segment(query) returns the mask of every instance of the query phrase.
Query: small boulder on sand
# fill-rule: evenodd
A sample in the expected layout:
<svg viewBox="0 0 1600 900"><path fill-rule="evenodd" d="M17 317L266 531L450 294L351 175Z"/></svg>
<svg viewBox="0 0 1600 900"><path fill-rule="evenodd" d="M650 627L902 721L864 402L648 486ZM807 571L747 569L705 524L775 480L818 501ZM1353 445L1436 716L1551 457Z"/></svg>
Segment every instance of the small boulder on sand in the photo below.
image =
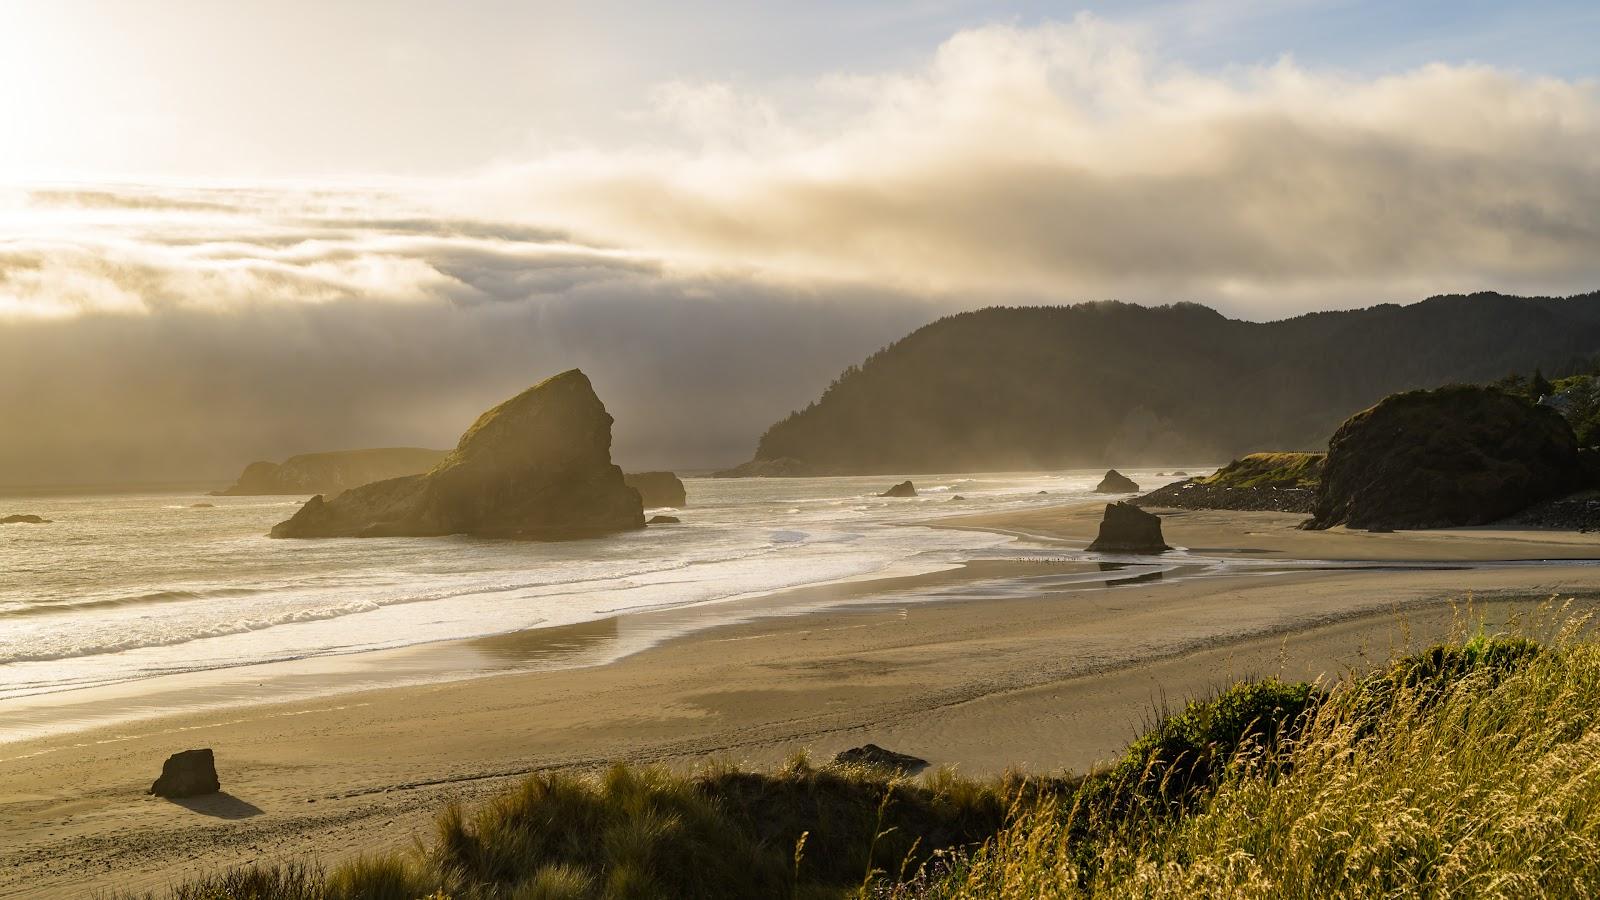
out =
<svg viewBox="0 0 1600 900"><path fill-rule="evenodd" d="M848 749L837 754L833 761L835 765L847 766L868 767L907 773L915 772L927 767L929 762L920 758L887 750L871 743L865 745Z"/></svg>
<svg viewBox="0 0 1600 900"><path fill-rule="evenodd" d="M160 777L153 784L147 793L168 798L182 798L215 793L221 789L215 768L213 752L209 747L184 751L171 755L164 763Z"/></svg>
<svg viewBox="0 0 1600 900"><path fill-rule="evenodd" d="M1120 502L1113 504L1108 504L1096 539L1087 549L1091 551L1126 552L1161 552L1171 549L1164 541L1159 516L1146 512L1127 502Z"/></svg>
<svg viewBox="0 0 1600 900"><path fill-rule="evenodd" d="M1123 475L1115 469L1110 469L1094 490L1099 493L1134 493L1140 491L1140 485Z"/></svg>
<svg viewBox="0 0 1600 900"><path fill-rule="evenodd" d="M918 496L912 481L908 480L895 485L877 496L884 497L902 498Z"/></svg>
<svg viewBox="0 0 1600 900"><path fill-rule="evenodd" d="M646 525L665 525L680 524L682 519L669 515L660 514L652 517L647 521Z"/></svg>
<svg viewBox="0 0 1600 900"><path fill-rule="evenodd" d="M52 521L33 514L15 514L0 517L0 524L47 524Z"/></svg>

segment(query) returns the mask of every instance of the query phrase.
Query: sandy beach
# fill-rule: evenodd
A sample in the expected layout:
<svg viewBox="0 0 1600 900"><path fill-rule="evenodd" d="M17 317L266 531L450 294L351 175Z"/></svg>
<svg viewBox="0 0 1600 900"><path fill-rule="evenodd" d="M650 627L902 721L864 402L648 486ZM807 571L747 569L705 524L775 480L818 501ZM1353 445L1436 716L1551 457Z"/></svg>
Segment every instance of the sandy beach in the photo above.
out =
<svg viewBox="0 0 1600 900"><path fill-rule="evenodd" d="M1569 533L1480 529L1391 534L1297 531L1298 515L1164 510L1168 542L1192 553L1259 561L1436 562L1438 566L1264 566L1211 578L1108 581L1021 598L1000 592L985 599L985 584L1026 576L1076 574L1095 564L1002 560L929 575L810 588L759 603L846 604L800 615L768 617L684 635L614 662L168 716L0 745L0 896L78 896L111 889L155 889L196 872L243 862L312 857L325 862L425 841L438 808L452 799L473 801L503 788L521 774L556 767L597 767L617 759L690 769L712 757L765 767L803 750L820 759L869 740L977 776L1016 767L1037 772L1086 769L1115 755L1158 711L1242 677L1337 678L1481 621L1493 629L1513 617L1536 618L1544 601L1574 597L1575 609L1600 604L1600 567L1579 562L1600 557L1600 537ZM574 659L633 630L654 627L647 615L475 641L475 652ZM1081 505L940 522L947 526L999 531L1080 546L1093 536L1101 506ZM167 753L198 746L214 747L225 794L179 804L143 795ZM925 603L923 595L959 585L966 599ZM1554 561L1538 565L1484 566L1497 561Z"/></svg>

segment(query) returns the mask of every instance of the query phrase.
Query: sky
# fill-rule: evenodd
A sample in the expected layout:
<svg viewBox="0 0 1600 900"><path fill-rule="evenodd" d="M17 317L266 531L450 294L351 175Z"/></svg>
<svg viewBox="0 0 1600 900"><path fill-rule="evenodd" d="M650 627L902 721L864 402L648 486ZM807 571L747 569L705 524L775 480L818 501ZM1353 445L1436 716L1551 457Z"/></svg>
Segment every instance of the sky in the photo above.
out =
<svg viewBox="0 0 1600 900"><path fill-rule="evenodd" d="M411 2L0 0L0 485L223 478L252 459L385 443L448 446L478 411L557 370L582 365L616 417L616 457L627 466L710 467L746 459L763 427L814 397L845 366L942 314L998 303L1199 301L1253 320L1483 289L1558 296L1600 288L1600 6L1591 3L1363 2L1204 0L1093 5L959 2L671 3Z"/></svg>

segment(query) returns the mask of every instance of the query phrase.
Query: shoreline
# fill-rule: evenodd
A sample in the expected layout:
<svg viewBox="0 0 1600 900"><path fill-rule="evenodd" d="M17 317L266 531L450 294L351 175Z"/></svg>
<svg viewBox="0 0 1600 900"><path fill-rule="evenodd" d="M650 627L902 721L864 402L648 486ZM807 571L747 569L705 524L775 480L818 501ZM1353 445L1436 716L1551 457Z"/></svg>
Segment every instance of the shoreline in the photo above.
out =
<svg viewBox="0 0 1600 900"><path fill-rule="evenodd" d="M1298 679L1376 664L1409 637L1414 647L1442 638L1460 614L1450 603L1472 596L1491 621L1554 596L1580 595L1585 610L1600 596L1599 540L1536 532L1465 532L1338 536L1321 546L1389 547L1389 563L1431 547L1460 563L1497 546L1528 558L1574 560L1537 566L1321 568L1140 581L1089 590L1054 589L982 599L990 584L1049 566L1018 560L977 561L980 568L798 588L794 610L672 636L615 660L585 668L554 668L243 706L228 713L192 712L4 744L0 764L0 828L14 839L0 854L0 895L77 896L98 886L148 889L229 864L310 856L325 862L399 846L430 832L433 816L448 800L482 800L524 773L551 768L593 768L617 759L688 769L716 757L767 767L802 749L820 758L869 741L974 775L996 774L1014 765L1036 771L1081 770L1118 752L1160 705L1207 693L1240 676L1278 672ZM1172 522L1170 535L1212 554L1265 565L1286 561L1282 543L1329 534L1284 534L1293 515L1227 513ZM608 622L479 638L473 652L521 655L588 653L639 626L619 616ZM225 795L177 805L141 794L167 754L193 746L215 747ZM1098 504L1032 509L976 521L941 519L950 527L1005 526L1052 540L1077 541L1099 518ZM1051 577L1117 574L1083 571L1084 562Z"/></svg>

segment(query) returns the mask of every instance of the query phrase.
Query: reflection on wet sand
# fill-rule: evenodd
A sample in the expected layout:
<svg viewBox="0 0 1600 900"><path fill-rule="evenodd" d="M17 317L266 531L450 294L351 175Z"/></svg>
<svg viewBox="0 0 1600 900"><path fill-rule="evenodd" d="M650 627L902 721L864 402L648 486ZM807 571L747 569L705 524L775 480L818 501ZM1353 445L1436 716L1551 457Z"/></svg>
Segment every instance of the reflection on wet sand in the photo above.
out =
<svg viewBox="0 0 1600 900"><path fill-rule="evenodd" d="M619 637L619 617L612 616L604 619L567 625L513 632L474 639L470 643L474 648L516 664L541 663L582 664L578 658L615 644Z"/></svg>

